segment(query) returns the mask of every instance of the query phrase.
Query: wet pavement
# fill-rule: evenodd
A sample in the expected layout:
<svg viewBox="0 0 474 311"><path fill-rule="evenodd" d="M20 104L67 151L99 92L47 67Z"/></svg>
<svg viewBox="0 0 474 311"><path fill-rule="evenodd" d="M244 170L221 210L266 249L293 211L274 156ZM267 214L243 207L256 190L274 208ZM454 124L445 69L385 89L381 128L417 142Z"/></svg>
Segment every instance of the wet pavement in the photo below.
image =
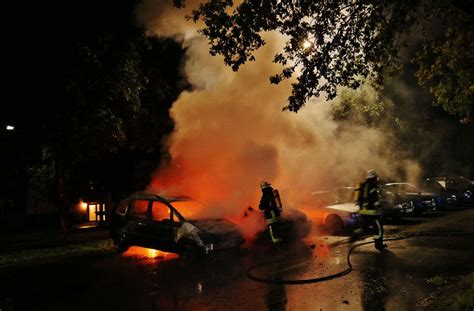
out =
<svg viewBox="0 0 474 311"><path fill-rule="evenodd" d="M354 251L351 258L355 270L346 276L321 283L301 285L270 285L250 280L246 274L248 268L267 261L277 259L282 260L258 267L252 272L260 277L271 279L303 279L320 277L347 269L346 256L352 244L338 244L347 240L346 236L324 236L315 231L302 243L296 243L284 250L275 250L266 245L251 246L248 251L237 254L222 254L204 262L190 264L182 262L175 255L135 248L123 255L105 254L69 258L56 262L0 270L0 304L3 310L218 310L405 310L424 309L435 288L426 281L435 276L463 275L473 271L474 245L471 235L445 235L449 231L474 232L474 209L403 220L396 224L386 224L386 236L421 232L430 233L444 233L440 236L424 236L403 240L386 242L390 247L384 252L376 251L372 245L361 246Z"/></svg>

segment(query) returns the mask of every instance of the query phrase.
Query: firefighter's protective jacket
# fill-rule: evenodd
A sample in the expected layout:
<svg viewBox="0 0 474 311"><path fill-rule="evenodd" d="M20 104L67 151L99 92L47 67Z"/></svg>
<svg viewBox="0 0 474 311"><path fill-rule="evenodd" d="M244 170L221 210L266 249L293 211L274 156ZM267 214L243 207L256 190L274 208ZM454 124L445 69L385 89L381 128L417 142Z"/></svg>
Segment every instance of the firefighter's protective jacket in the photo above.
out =
<svg viewBox="0 0 474 311"><path fill-rule="evenodd" d="M263 211L264 211L264 216L267 221L268 224L279 221L281 213L279 208L278 207L274 196L273 189L272 187L266 187L262 189L262 196L259 205L259 209Z"/></svg>
<svg viewBox="0 0 474 311"><path fill-rule="evenodd" d="M359 214L363 215L381 215L382 213L381 208L381 204L379 198L379 193L377 183L369 180L365 180L367 181L361 183L359 187L358 192L357 202L360 208Z"/></svg>

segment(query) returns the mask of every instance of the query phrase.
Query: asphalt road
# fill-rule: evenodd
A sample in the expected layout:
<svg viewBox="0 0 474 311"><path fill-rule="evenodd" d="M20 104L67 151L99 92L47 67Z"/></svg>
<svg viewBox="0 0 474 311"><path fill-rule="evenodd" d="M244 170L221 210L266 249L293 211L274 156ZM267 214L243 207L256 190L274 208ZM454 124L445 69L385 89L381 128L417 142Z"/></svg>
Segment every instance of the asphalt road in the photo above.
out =
<svg viewBox="0 0 474 311"><path fill-rule="evenodd" d="M248 268L269 259L282 258L280 262L263 266L254 272L260 276L267 278L297 279L312 278L337 272L346 268L346 257L350 244L335 245L348 238L343 236L335 237L323 236L315 230L303 243L291 245L288 249L276 251L265 245L251 246L247 252L239 255L223 254L210 260L194 264L185 264L175 256L139 249L133 249L125 255L105 254L68 258L61 261L0 270L0 311L15 310L283 310L413 310L425 308L437 288L428 281L434 277L448 278L474 271L474 245L471 235L444 235L448 232L474 232L474 209L408 219L385 226L387 236L419 232L444 234L439 236L426 236L397 241L388 242L389 248L383 252L376 251L372 245L363 246L355 250L351 258L355 270L347 276L322 283L303 285L268 285L250 280L245 274Z"/></svg>

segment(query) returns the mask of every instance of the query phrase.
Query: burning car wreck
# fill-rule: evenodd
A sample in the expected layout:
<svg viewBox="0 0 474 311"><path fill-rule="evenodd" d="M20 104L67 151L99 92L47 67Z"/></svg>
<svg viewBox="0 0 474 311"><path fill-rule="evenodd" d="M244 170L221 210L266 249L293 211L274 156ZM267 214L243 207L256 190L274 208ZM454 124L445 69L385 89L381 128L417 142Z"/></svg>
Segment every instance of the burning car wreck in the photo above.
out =
<svg viewBox="0 0 474 311"><path fill-rule="evenodd" d="M219 250L230 249L238 249L244 242L244 238L235 225L226 219L205 219L197 220L185 219L172 204L183 205L187 204L192 205L193 201L187 197L171 197L167 198L150 194L135 194L123 200L112 210L110 218L111 224L111 233L115 248L120 253L125 251L131 246L140 246L168 252L178 253L181 257L190 259Z"/></svg>
<svg viewBox="0 0 474 311"><path fill-rule="evenodd" d="M290 208L284 210L281 217L280 227L280 231L283 243L289 243L304 239L309 235L312 229L312 222L305 212L297 209ZM258 223L258 229L254 234L252 240L253 245L257 245L268 244L270 240L269 237L269 229L265 225L260 213L251 207L250 207L245 210L243 218L249 222L247 223Z"/></svg>

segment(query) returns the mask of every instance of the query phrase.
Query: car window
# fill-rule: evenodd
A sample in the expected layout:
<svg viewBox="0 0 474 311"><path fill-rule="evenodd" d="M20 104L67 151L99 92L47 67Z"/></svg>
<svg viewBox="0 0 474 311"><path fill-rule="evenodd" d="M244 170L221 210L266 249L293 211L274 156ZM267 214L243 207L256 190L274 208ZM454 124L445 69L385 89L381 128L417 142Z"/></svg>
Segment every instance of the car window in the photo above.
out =
<svg viewBox="0 0 474 311"><path fill-rule="evenodd" d="M425 182L425 186L428 190L433 191L442 191L446 189L437 181L433 180L428 180L426 181Z"/></svg>
<svg viewBox="0 0 474 311"><path fill-rule="evenodd" d="M135 217L147 219L147 213L149 201L147 200L134 200L132 204L130 215Z"/></svg>
<svg viewBox="0 0 474 311"><path fill-rule="evenodd" d="M400 191L396 185L387 185L385 188L386 191L394 194L400 192Z"/></svg>
<svg viewBox="0 0 474 311"><path fill-rule="evenodd" d="M390 191L396 193L406 193L419 192L419 191L415 186L407 184L394 184L390 185L387 185L387 191Z"/></svg>
<svg viewBox="0 0 474 311"><path fill-rule="evenodd" d="M451 179L446 182L446 188L450 190L462 190L466 188L469 188L470 184L469 186L467 183L460 179Z"/></svg>
<svg viewBox="0 0 474 311"><path fill-rule="evenodd" d="M447 189L447 186L445 181L443 180L439 180L438 183L442 188Z"/></svg>
<svg viewBox="0 0 474 311"><path fill-rule="evenodd" d="M116 209L116 213L121 215L125 215L126 211L127 208L130 202L129 200L122 200L118 205Z"/></svg>
<svg viewBox="0 0 474 311"><path fill-rule="evenodd" d="M152 204L151 216L154 221L161 221L166 219L169 220L171 219L171 211L169 207L165 204L159 201L153 201Z"/></svg>
<svg viewBox="0 0 474 311"><path fill-rule="evenodd" d="M413 185L405 184L403 185L401 185L401 191L406 192L420 192L420 190L414 186Z"/></svg>
<svg viewBox="0 0 474 311"><path fill-rule="evenodd" d="M188 218L193 219L203 215L205 211L209 211L210 210L207 206L200 202L193 200L185 200L181 201L177 201L171 202L171 204L185 219ZM176 216L175 221L178 221Z"/></svg>
<svg viewBox="0 0 474 311"><path fill-rule="evenodd" d="M334 192L334 201L340 203L345 203L352 202L354 199L354 190L350 188L339 188L341 189L336 189Z"/></svg>

